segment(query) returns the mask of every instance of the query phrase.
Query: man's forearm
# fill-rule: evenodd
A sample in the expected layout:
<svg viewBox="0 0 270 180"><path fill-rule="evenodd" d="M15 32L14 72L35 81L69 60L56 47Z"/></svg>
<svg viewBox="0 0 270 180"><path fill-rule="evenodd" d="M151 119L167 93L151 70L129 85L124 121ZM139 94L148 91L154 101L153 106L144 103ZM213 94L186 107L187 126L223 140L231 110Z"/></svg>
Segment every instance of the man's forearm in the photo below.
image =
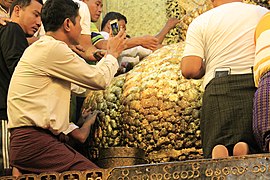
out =
<svg viewBox="0 0 270 180"><path fill-rule="evenodd" d="M170 28L166 26L155 36L158 40L158 43L161 44L165 38L167 34L170 30Z"/></svg>
<svg viewBox="0 0 270 180"><path fill-rule="evenodd" d="M98 49L102 49L106 50L107 48L107 42L109 41L105 40L101 40L97 42L94 46Z"/></svg>
<svg viewBox="0 0 270 180"><path fill-rule="evenodd" d="M133 38L127 39L126 44L126 49L132 48L138 46L140 46L141 45L142 37L135 37Z"/></svg>
<svg viewBox="0 0 270 180"><path fill-rule="evenodd" d="M85 51L85 53L84 53L85 55L80 55L87 61L96 61L95 57L93 56L93 52L94 52L98 49L92 44L91 40L91 36L89 35L81 35L80 41L80 45L82 46Z"/></svg>

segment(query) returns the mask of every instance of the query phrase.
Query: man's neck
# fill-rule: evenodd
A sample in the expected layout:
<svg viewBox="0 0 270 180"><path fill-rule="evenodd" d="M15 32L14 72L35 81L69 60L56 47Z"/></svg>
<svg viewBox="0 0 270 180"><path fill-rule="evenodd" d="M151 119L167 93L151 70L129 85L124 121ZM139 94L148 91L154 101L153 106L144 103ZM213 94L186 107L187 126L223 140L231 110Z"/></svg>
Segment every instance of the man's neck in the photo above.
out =
<svg viewBox="0 0 270 180"><path fill-rule="evenodd" d="M26 33L23 27L20 23L20 21L18 17L16 17L13 13L11 17L10 16L11 22L18 24L23 30L25 34Z"/></svg>
<svg viewBox="0 0 270 180"><path fill-rule="evenodd" d="M46 32L46 35L50 36L57 40L65 42L69 47L71 44L67 37L65 36L66 35L61 32L62 31L57 31L51 32L53 31L50 31Z"/></svg>

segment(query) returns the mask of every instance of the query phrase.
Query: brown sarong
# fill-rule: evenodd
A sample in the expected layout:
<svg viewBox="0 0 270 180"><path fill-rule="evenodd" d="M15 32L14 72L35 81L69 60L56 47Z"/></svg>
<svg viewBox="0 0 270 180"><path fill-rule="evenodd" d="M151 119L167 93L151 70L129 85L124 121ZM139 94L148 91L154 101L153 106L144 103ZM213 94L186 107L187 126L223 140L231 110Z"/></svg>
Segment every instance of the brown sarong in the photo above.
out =
<svg viewBox="0 0 270 180"><path fill-rule="evenodd" d="M229 154L232 155L232 149L235 144L240 141L245 142L249 145L250 153L259 153L260 149L258 145L255 140L252 129L252 116L253 100L254 94L256 90L254 83L252 74L248 74L244 75L232 75L216 78L214 78L207 86L203 98L201 122L201 129L203 149L204 157L210 159L212 150L215 145L221 144L226 146L229 150Z"/></svg>
<svg viewBox="0 0 270 180"><path fill-rule="evenodd" d="M58 138L49 131L41 128L33 127L21 127L17 128L11 129L10 146L10 160L11 166L17 168L24 173L32 173L55 172L61 172L71 170L86 170L95 168L99 168L95 164L66 144L59 141Z"/></svg>

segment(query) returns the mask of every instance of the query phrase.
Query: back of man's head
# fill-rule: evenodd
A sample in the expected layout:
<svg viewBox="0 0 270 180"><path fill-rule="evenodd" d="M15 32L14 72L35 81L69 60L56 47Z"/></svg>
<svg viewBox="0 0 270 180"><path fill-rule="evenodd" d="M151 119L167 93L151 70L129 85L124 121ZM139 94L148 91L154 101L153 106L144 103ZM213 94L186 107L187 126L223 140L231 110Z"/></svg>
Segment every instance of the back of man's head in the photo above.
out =
<svg viewBox="0 0 270 180"><path fill-rule="evenodd" d="M41 15L41 19L45 30L46 32L51 31L56 31L61 27L65 20L65 19L69 18L75 26L76 22L75 19L79 14L79 5L72 0L47 0L42 9Z"/></svg>
<svg viewBox="0 0 270 180"><path fill-rule="evenodd" d="M109 21L116 19L119 21L121 20L125 20L124 21L127 25L127 18L123 15L121 13L115 12L108 12L104 17L102 21L101 28L102 31L108 22Z"/></svg>
<svg viewBox="0 0 270 180"><path fill-rule="evenodd" d="M30 5L32 0L14 0L10 8L10 17L11 17L14 10L14 7L18 5L19 7L23 9L24 8ZM42 5L43 5L43 1L41 0L34 0L40 3Z"/></svg>

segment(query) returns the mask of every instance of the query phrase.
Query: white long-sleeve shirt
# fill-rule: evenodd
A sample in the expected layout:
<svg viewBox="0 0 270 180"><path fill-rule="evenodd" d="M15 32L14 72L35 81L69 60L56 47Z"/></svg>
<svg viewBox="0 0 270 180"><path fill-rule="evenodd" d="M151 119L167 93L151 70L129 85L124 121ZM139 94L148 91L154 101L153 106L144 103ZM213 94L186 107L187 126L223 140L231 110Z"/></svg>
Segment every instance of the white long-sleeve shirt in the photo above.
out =
<svg viewBox="0 0 270 180"><path fill-rule="evenodd" d="M13 128L25 126L37 126L46 129L50 129L54 134L58 134L62 132L69 133L69 109L70 91L71 83L90 89L95 90L105 89L110 83L118 69L119 68L117 60L112 55L108 55L95 65L88 65L77 56L64 42L56 40L50 36L43 36L43 37L26 49L15 70L11 80L8 95L8 120L9 118L8 128Z"/></svg>

